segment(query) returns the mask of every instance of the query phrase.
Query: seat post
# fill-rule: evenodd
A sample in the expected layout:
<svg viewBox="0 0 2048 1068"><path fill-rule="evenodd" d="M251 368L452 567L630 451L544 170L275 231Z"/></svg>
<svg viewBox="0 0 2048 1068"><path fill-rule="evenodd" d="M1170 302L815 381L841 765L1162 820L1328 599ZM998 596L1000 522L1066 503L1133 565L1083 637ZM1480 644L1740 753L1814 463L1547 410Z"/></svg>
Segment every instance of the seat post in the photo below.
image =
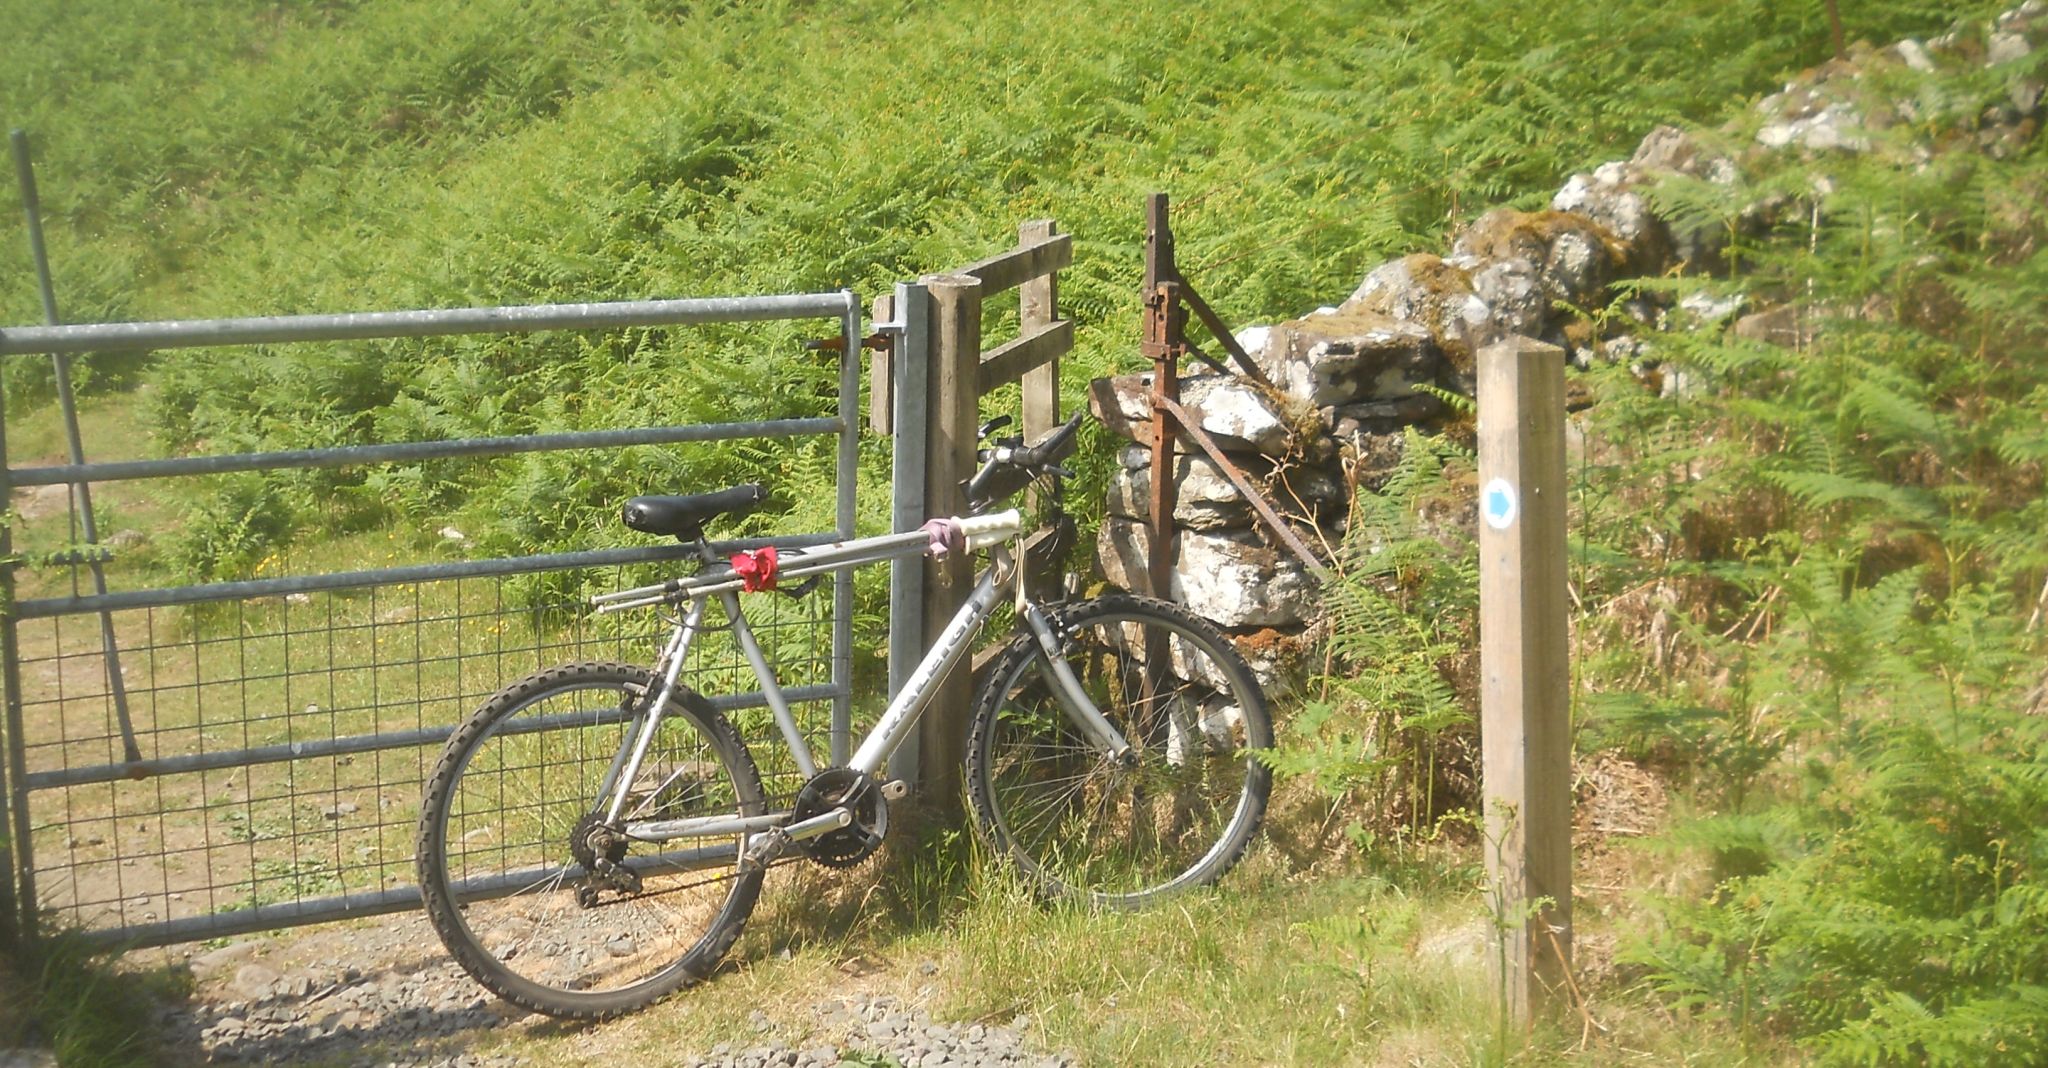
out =
<svg viewBox="0 0 2048 1068"><path fill-rule="evenodd" d="M700 526L688 538L679 535L677 540L687 543L694 543L700 561L707 567L714 566L723 562L712 549Z"/></svg>

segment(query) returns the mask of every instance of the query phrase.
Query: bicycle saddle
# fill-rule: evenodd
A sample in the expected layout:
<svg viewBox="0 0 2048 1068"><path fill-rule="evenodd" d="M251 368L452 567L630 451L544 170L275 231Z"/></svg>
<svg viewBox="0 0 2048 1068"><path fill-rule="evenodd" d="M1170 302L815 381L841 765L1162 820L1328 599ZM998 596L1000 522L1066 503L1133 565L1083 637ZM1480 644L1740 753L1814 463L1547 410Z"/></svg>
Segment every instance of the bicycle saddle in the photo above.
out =
<svg viewBox="0 0 2048 1068"><path fill-rule="evenodd" d="M628 500L622 508L622 520L629 528L649 534L669 535L688 542L701 537L703 525L721 516L742 517L756 510L767 499L767 490L761 483L750 483L722 490L698 494L637 496Z"/></svg>

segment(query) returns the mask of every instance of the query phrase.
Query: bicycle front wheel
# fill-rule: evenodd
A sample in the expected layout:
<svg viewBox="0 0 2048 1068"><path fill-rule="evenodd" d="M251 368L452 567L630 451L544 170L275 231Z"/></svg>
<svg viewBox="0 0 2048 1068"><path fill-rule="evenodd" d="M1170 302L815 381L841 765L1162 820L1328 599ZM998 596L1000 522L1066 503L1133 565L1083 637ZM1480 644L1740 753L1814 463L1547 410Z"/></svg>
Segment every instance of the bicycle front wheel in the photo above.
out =
<svg viewBox="0 0 2048 1068"><path fill-rule="evenodd" d="M993 848L1013 861L1040 891L1112 907L1136 907L1187 888L1213 883L1242 856L1263 818L1271 782L1270 770L1252 754L1272 746L1272 730L1263 692L1239 652L1214 626L1176 605L1144 597L1113 594L1064 609L1052 618L1062 657L1091 700L1132 746L1127 759L1112 760L1084 736L1055 695L1049 661L1033 636L1021 635L994 662L978 695L968 745L967 777L979 829Z"/></svg>
<svg viewBox="0 0 2048 1068"><path fill-rule="evenodd" d="M432 773L423 799L416 864L428 918L457 962L484 987L526 1009L563 1017L602 1018L638 1009L709 973L738 936L760 892L762 873L739 874L739 837L620 842L607 850L613 880L597 879L587 833L604 806L603 787L660 681L643 669L613 663L576 663L546 670L501 690L454 733ZM621 822L711 816L752 816L766 811L758 770L727 720L695 693L677 691L631 788Z"/></svg>

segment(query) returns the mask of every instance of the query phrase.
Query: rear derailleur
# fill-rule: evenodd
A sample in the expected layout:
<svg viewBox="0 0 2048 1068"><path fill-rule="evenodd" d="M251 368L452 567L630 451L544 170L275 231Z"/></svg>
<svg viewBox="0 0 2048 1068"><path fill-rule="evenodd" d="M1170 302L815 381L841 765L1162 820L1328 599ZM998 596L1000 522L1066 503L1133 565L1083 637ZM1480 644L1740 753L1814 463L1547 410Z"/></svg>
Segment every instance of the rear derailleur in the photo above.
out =
<svg viewBox="0 0 2048 1068"><path fill-rule="evenodd" d="M599 905L602 890L610 889L623 898L636 895L643 889L639 873L623 864L627 847L627 838L604 823L593 813L580 820L572 832L570 846L572 855L587 873L586 881L575 889L578 905L587 909Z"/></svg>

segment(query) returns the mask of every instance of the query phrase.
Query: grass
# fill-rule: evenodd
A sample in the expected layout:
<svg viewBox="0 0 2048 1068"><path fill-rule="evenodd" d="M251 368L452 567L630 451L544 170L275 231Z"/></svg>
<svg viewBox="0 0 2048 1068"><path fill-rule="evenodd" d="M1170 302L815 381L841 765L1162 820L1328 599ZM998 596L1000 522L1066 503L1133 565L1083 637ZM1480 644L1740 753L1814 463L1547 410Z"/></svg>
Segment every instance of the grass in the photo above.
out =
<svg viewBox="0 0 2048 1068"><path fill-rule="evenodd" d="M50 1049L64 1068L110 1066L131 1068L160 1063L148 1032L148 1023L161 999L182 997L189 992L189 977L174 971L117 969L103 955L89 948L75 931L59 930L47 933L32 955L11 944L0 948L0 1051L38 1047Z"/></svg>
<svg viewBox="0 0 2048 1068"><path fill-rule="evenodd" d="M416 0L271 10L99 5L88 20L49 0L17 0L31 48L0 80L0 113L40 133L60 292L71 318L176 316L851 288L869 295L898 280L977 259L1007 244L1021 218L1051 215L1078 240L1061 299L1078 332L1064 388L1075 403L1088 376L1132 367L1140 195L1158 187L1175 193L1182 262L1227 319L1243 323L1289 317L1341 295L1384 258L1442 244L1447 231L1491 204L1541 201L1572 171L1626 153L1651 124L1712 115L1825 54L1828 32L1817 4L1574 1L1534 10L1417 0L1363 11L1329 3L1222 0L1191 19L1176 5L1105 0L986 9L946 2L911 13L880 3L679 6L661 2L466 5L456 16ZM809 413L827 376L798 352L796 326L180 353L147 368L162 447L246 448L621 424L655 411L678 422ZM302 488L432 530L451 522L483 541L564 545L594 534L593 518L633 480L616 465L555 458L391 472ZM786 453L711 446L644 454L635 471L700 485L768 473L801 526L817 526L822 447ZM1880 40L1937 29L1960 12L1949 3L1852 0L1842 6L1852 33ZM19 261L0 261L0 315L32 320L32 286ZM45 397L34 361L12 363L15 405ZM312 507L278 525L317 537L335 514ZM867 488L885 478L873 449L864 467Z"/></svg>
<svg viewBox="0 0 2048 1068"><path fill-rule="evenodd" d="M1682 1026L1633 993L1603 989L1588 1008L1604 1030L1583 1033L1576 1015L1526 1034L1503 1034L1490 1007L1487 918L1468 851L1445 844L1412 853L1406 865L1374 868L1339 864L1305 877L1271 846L1261 846L1218 890L1194 893L1145 912L1101 912L1040 902L960 838L936 835L913 852L897 841L879 862L842 876L806 868L778 873L729 965L710 981L626 1020L572 1030L532 1021L483 1040L476 1049L517 1053L545 1063L583 1064L776 1041L800 1046L838 1038L818 1030L808 1006L840 996L889 994L945 1020L1023 1026L1042 1047L1074 1053L1084 1065L1309 1065L1778 1064L1774 1053L1745 1050L1727 1032ZM1611 929L1597 917L1588 930Z"/></svg>

